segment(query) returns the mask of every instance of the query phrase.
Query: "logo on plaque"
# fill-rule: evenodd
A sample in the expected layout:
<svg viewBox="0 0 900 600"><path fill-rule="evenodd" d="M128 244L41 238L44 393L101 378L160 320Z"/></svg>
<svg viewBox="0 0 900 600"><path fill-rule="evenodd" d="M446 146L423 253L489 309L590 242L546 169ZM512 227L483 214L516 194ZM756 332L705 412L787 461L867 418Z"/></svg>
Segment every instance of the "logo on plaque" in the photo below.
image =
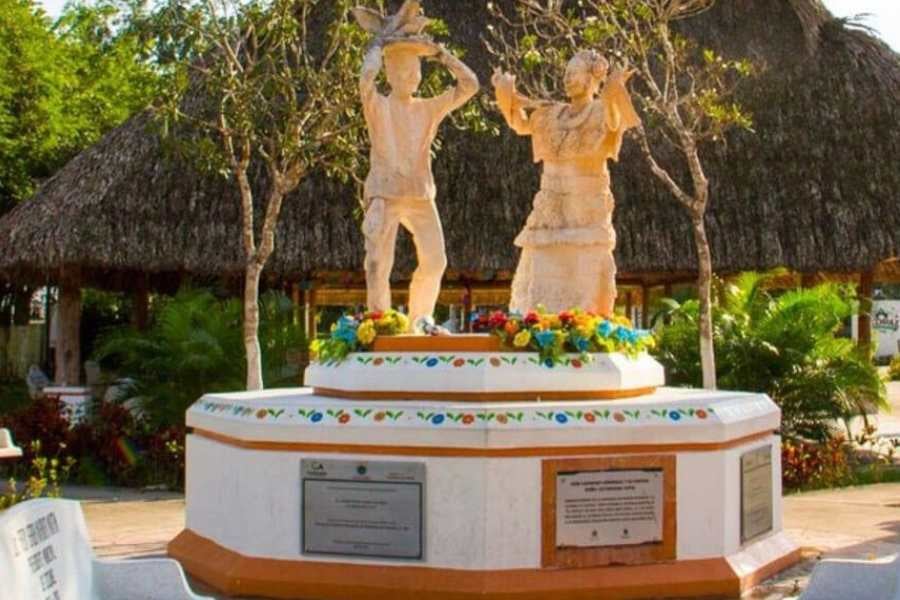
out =
<svg viewBox="0 0 900 600"><path fill-rule="evenodd" d="M371 462L328 460L303 460L301 466L302 496L302 553L311 554L416 560L424 559L424 520L423 516L425 473L425 464L410 462Z"/></svg>

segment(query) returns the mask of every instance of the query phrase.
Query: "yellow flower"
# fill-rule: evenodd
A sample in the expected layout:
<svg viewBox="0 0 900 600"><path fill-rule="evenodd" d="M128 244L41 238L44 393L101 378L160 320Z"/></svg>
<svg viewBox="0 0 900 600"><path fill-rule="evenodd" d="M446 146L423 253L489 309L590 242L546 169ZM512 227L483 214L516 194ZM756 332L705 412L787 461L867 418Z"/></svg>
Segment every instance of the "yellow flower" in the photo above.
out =
<svg viewBox="0 0 900 600"><path fill-rule="evenodd" d="M375 339L377 334L375 324L372 320L365 320L359 327L357 331L357 337L360 343L367 346L371 344Z"/></svg>
<svg viewBox="0 0 900 600"><path fill-rule="evenodd" d="M518 348L524 348L528 346L531 341L531 334L528 330L523 330L516 335L513 342L514 346Z"/></svg>
<svg viewBox="0 0 900 600"><path fill-rule="evenodd" d="M620 315L616 315L611 319L613 323L618 325L627 327L632 329L632 322L627 317Z"/></svg>
<svg viewBox="0 0 900 600"><path fill-rule="evenodd" d="M548 315L546 318L550 329L559 329L561 326L561 321L558 315Z"/></svg>

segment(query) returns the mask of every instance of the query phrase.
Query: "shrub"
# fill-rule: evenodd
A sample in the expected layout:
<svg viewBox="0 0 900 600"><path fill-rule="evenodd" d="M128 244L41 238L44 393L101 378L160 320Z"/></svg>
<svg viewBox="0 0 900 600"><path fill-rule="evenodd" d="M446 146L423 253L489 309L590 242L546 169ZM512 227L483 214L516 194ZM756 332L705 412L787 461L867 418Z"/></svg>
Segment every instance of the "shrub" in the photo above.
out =
<svg viewBox="0 0 900 600"><path fill-rule="evenodd" d="M150 330L145 332L124 328L108 332L99 343L96 357L104 367L113 369L134 381L128 396L140 398L150 424L155 428L183 425L185 410L205 393L242 390L245 382L245 364L241 322L242 314L240 302L233 300L220 300L208 291L184 290L174 297L161 303ZM293 323L293 308L288 298L271 293L264 295L261 304L262 323L260 331L265 381L281 381L287 376L285 367L292 351L301 350L306 344L301 328Z"/></svg>
<svg viewBox="0 0 900 600"><path fill-rule="evenodd" d="M60 497L61 485L67 480L75 462L71 457L61 457L66 446L61 446L58 452L51 458L44 456L41 441L34 441L29 444L27 449L31 459L29 463L30 467L27 478L21 491L15 479L10 479L7 483L7 491L0 496L0 510L6 509L21 502L42 497Z"/></svg>
<svg viewBox="0 0 900 600"><path fill-rule="evenodd" d="M854 297L851 288L828 284L809 289L791 290L777 295L765 288L771 276L748 272L732 283L720 284L714 308L714 332L718 381L721 388L766 393L782 408L782 432L785 437L826 441L836 433L835 423L886 405L885 389L867 349L861 349L852 340L837 337L837 333L854 309ZM698 303L691 299L683 304L668 301L665 315L671 323L659 331L657 357L666 367L669 382L675 385L701 385L698 339Z"/></svg>
<svg viewBox="0 0 900 600"><path fill-rule="evenodd" d="M43 454L56 457L57 465L63 464L62 457L69 454L78 466L71 474L73 478L83 483L105 485L136 486L141 487L162 485L171 489L179 489L183 486L185 430L183 426L154 427L148 421L136 418L129 410L119 404L104 402L96 402L84 421L72 428L64 413L63 405L59 401L43 399L4 418L2 425L11 429L25 448L24 460L3 466L16 474L32 480L36 476L28 474L27 467L32 470L46 463ZM68 477L71 466L65 470Z"/></svg>
<svg viewBox="0 0 900 600"><path fill-rule="evenodd" d="M18 441L23 447L24 453L23 460L26 464L30 464L38 457L33 451L36 442L38 448L48 455L57 457L65 447L71 445L72 437L70 423L64 412L64 405L59 399L40 398L29 403L5 416L0 417L0 427L8 428L11 432L14 439Z"/></svg>
<svg viewBox="0 0 900 600"><path fill-rule="evenodd" d="M899 355L894 356L890 364L888 376L891 381L900 381L900 353Z"/></svg>
<svg viewBox="0 0 900 600"><path fill-rule="evenodd" d="M836 436L824 443L786 440L782 446L782 476L784 487L790 491L840 486L850 483L852 474L849 457L850 449L842 436Z"/></svg>

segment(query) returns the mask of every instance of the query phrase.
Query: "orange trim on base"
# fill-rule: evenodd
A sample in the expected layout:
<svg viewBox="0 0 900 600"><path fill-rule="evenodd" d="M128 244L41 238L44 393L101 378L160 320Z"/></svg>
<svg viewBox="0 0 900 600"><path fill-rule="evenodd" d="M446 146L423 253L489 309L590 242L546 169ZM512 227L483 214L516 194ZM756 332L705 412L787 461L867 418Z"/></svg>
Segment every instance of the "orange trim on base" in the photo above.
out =
<svg viewBox="0 0 900 600"><path fill-rule="evenodd" d="M378 352L500 352L501 348L500 339L494 335L484 334L452 334L454 335L430 336L403 335L393 336L378 336L374 341L373 351Z"/></svg>
<svg viewBox="0 0 900 600"><path fill-rule="evenodd" d="M619 390L571 391L541 391L500 392L493 393L479 392L474 393L464 392L426 392L404 391L352 391L315 387L314 394L324 397L349 400L378 401L438 401L461 402L529 402L552 401L583 401L612 400L641 397L652 394L656 391L657 387L649 387Z"/></svg>
<svg viewBox="0 0 900 600"><path fill-rule="evenodd" d="M228 595L288 599L347 600L528 600L615 600L647 598L739 597L752 576L739 578L724 558L680 561L638 566L613 566L576 569L532 569L473 571L411 566L404 564L378 565L282 560L246 557L186 529L169 544L168 551L195 578ZM800 553L796 552L770 563L757 572L769 575L798 561Z"/></svg>
<svg viewBox="0 0 900 600"><path fill-rule="evenodd" d="M425 446L407 446L286 442L244 440L199 428L193 428L192 435L209 439L219 443L245 449L284 452L385 455L395 456L478 457L520 457L595 456L604 455L716 451L737 447L770 437L774 433L766 431L720 443L687 443L631 445L561 446L498 448L480 448Z"/></svg>

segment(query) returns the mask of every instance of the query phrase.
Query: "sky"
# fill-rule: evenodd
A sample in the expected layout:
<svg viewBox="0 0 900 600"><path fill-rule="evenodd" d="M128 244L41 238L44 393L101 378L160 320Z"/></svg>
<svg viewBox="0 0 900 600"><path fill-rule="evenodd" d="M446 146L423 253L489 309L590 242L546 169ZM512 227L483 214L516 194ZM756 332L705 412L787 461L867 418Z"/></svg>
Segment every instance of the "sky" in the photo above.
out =
<svg viewBox="0 0 900 600"><path fill-rule="evenodd" d="M832 13L839 17L853 16L867 13L871 15L863 21L868 26L876 30L877 34L896 50L900 53L900 0L822 0ZM61 10L66 0L39 0L51 16L57 16Z"/></svg>

